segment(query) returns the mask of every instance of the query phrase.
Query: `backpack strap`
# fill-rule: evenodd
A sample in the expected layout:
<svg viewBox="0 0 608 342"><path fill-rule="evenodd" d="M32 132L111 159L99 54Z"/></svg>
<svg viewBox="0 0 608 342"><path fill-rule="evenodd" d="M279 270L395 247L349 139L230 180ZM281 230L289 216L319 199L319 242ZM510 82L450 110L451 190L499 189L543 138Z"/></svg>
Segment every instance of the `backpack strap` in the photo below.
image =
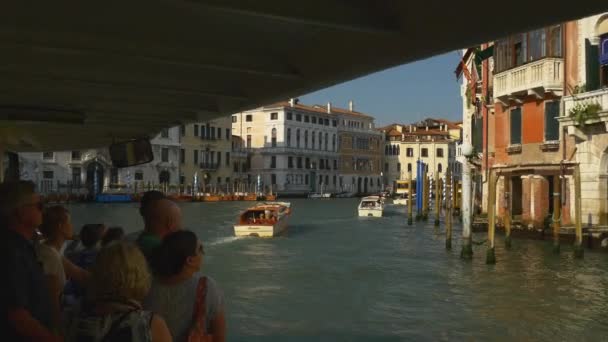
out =
<svg viewBox="0 0 608 342"><path fill-rule="evenodd" d="M102 341L112 341L113 336L118 330L122 322L133 312L135 312L135 310L129 310L131 311L127 311L124 313L116 320L111 324L110 328L107 333L103 336Z"/></svg>
<svg viewBox="0 0 608 342"><path fill-rule="evenodd" d="M195 304L193 312L193 323L201 332L205 333L204 328L207 328L202 326L203 322L206 322L206 308L205 304L207 278L204 276L199 279L196 292L196 297Z"/></svg>

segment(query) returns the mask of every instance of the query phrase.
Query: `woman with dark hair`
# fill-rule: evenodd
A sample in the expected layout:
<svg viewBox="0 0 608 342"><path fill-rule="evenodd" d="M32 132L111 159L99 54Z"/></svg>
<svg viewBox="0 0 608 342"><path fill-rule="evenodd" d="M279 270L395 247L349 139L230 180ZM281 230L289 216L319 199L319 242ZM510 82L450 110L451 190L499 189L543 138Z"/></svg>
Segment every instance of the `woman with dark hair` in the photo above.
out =
<svg viewBox="0 0 608 342"><path fill-rule="evenodd" d="M204 335L209 341L220 342L225 341L225 317L223 305L223 294L213 279L199 273L203 260L204 251L203 246L192 231L177 231L166 236L151 258L151 266L154 276L151 289L144 303L144 308L158 313L164 317L175 341L188 341L194 334ZM193 319L184 319L189 317Z"/></svg>
<svg viewBox="0 0 608 342"><path fill-rule="evenodd" d="M101 246L104 247L115 241L120 241L123 237L125 233L124 234L124 229L121 227L118 226L114 227L110 227L106 232L103 237L101 242Z"/></svg>

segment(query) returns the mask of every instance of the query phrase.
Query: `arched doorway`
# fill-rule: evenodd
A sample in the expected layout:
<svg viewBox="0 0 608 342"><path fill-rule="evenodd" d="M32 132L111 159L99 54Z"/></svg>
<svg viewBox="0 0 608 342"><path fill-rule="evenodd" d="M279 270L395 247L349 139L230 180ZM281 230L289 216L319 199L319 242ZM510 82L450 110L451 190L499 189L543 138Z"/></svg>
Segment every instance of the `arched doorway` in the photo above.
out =
<svg viewBox="0 0 608 342"><path fill-rule="evenodd" d="M104 167L98 162L91 162L87 167L86 186L89 192L89 194L94 195L98 194L102 192L104 188Z"/></svg>
<svg viewBox="0 0 608 342"><path fill-rule="evenodd" d="M364 193L366 193L367 195L368 191L368 187L369 179L366 177L365 176L364 183Z"/></svg>
<svg viewBox="0 0 608 342"><path fill-rule="evenodd" d="M159 177L159 183L163 184L168 183L166 184L170 183L170 172L166 170L164 170L160 172Z"/></svg>

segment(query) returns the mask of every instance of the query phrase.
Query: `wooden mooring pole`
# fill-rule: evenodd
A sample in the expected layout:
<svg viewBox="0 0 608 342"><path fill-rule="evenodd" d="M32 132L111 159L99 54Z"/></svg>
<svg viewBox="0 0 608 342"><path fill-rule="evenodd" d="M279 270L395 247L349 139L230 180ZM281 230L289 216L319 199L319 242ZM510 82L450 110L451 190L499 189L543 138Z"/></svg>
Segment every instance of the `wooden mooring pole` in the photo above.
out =
<svg viewBox="0 0 608 342"><path fill-rule="evenodd" d="M408 209L407 207L408 213L408 225L412 225L413 223L413 199L412 178L412 172L409 172L408 177L408 186L407 203Z"/></svg>
<svg viewBox="0 0 608 342"><path fill-rule="evenodd" d="M440 179L439 174L440 173L436 172L435 183L435 219L434 223L435 227L440 225L441 205Z"/></svg>
<svg viewBox="0 0 608 342"><path fill-rule="evenodd" d="M452 246L452 224L453 220L452 211L452 200L450 194L453 188L453 181L451 175L451 171L449 167L446 170L446 177L444 186L445 188L446 210L445 215L446 233L446 237L445 246L447 250L451 250Z"/></svg>
<svg viewBox="0 0 608 342"><path fill-rule="evenodd" d="M560 175L555 175L553 179L553 214L552 218L553 240L553 252L559 255L560 251L560 239L559 239L561 215L561 208L562 204L561 197L561 180Z"/></svg>
<svg viewBox="0 0 608 342"><path fill-rule="evenodd" d="M490 171L488 187L489 187L488 206L488 245L486 257L486 264L496 264L494 239L495 237L495 222L496 212L495 208L496 204L496 181L497 177L494 171Z"/></svg>
<svg viewBox="0 0 608 342"><path fill-rule="evenodd" d="M504 217L505 239L505 248L510 249L512 245L511 240L511 214L512 216L511 209L511 178L508 174L503 176L504 196L504 205L505 213Z"/></svg>
<svg viewBox="0 0 608 342"><path fill-rule="evenodd" d="M575 233L574 254L576 258L582 258L584 255L582 244L582 223L581 192L581 184L580 169L580 165L576 164L574 172L575 198Z"/></svg>
<svg viewBox="0 0 608 342"><path fill-rule="evenodd" d="M429 194L429 187L428 172L427 167L425 164L423 175L423 189L422 193L423 197L422 220L427 221L428 219Z"/></svg>

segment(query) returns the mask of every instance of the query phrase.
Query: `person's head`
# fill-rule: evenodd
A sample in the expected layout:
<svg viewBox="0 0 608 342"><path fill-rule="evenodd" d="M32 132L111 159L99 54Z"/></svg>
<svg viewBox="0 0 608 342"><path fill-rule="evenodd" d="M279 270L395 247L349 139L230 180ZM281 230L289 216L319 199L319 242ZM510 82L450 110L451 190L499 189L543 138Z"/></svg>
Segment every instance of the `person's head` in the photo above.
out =
<svg viewBox="0 0 608 342"><path fill-rule="evenodd" d="M80 234L80 239L82 243L85 248L90 248L95 247L104 235L106 228L104 224L87 224L82 227Z"/></svg>
<svg viewBox="0 0 608 342"><path fill-rule="evenodd" d="M42 214L43 204L40 197L35 191L35 186L32 182L26 181L13 181L11 182L5 182L0 184L0 224L12 228L22 228L27 229L30 236L42 222Z"/></svg>
<svg viewBox="0 0 608 342"><path fill-rule="evenodd" d="M144 193L141 199L139 211L146 224L147 222L148 213L154 202L159 200L167 198L161 191L152 190Z"/></svg>
<svg viewBox="0 0 608 342"><path fill-rule="evenodd" d="M152 233L157 235L161 238L172 232L179 230L182 225L181 210L177 204L170 200L166 199L162 199L154 202L151 207L148 216L151 219L147 225L147 230Z"/></svg>
<svg viewBox="0 0 608 342"><path fill-rule="evenodd" d="M204 252L202 244L194 233L186 230L170 233L163 239L162 243L155 251L151 260L151 268L157 276L165 278L185 273L188 274L193 274L199 270L202 264Z"/></svg>
<svg viewBox="0 0 608 342"><path fill-rule="evenodd" d="M66 240L72 239L73 235L73 229L69 212L65 207L58 205L47 208L44 210L43 221L39 228L40 232L46 240L54 240L60 238Z"/></svg>
<svg viewBox="0 0 608 342"><path fill-rule="evenodd" d="M104 247L111 243L122 239L124 235L124 229L121 227L110 227L106 232L104 236L103 237L101 245Z"/></svg>
<svg viewBox="0 0 608 342"><path fill-rule="evenodd" d="M148 270L148 266L145 258L137 246L123 240L109 245L105 248L101 249L97 256L91 271L91 276L87 293L88 299L94 302L102 302L111 300L118 301L134 300L140 302L146 297L151 285L151 277Z"/></svg>

